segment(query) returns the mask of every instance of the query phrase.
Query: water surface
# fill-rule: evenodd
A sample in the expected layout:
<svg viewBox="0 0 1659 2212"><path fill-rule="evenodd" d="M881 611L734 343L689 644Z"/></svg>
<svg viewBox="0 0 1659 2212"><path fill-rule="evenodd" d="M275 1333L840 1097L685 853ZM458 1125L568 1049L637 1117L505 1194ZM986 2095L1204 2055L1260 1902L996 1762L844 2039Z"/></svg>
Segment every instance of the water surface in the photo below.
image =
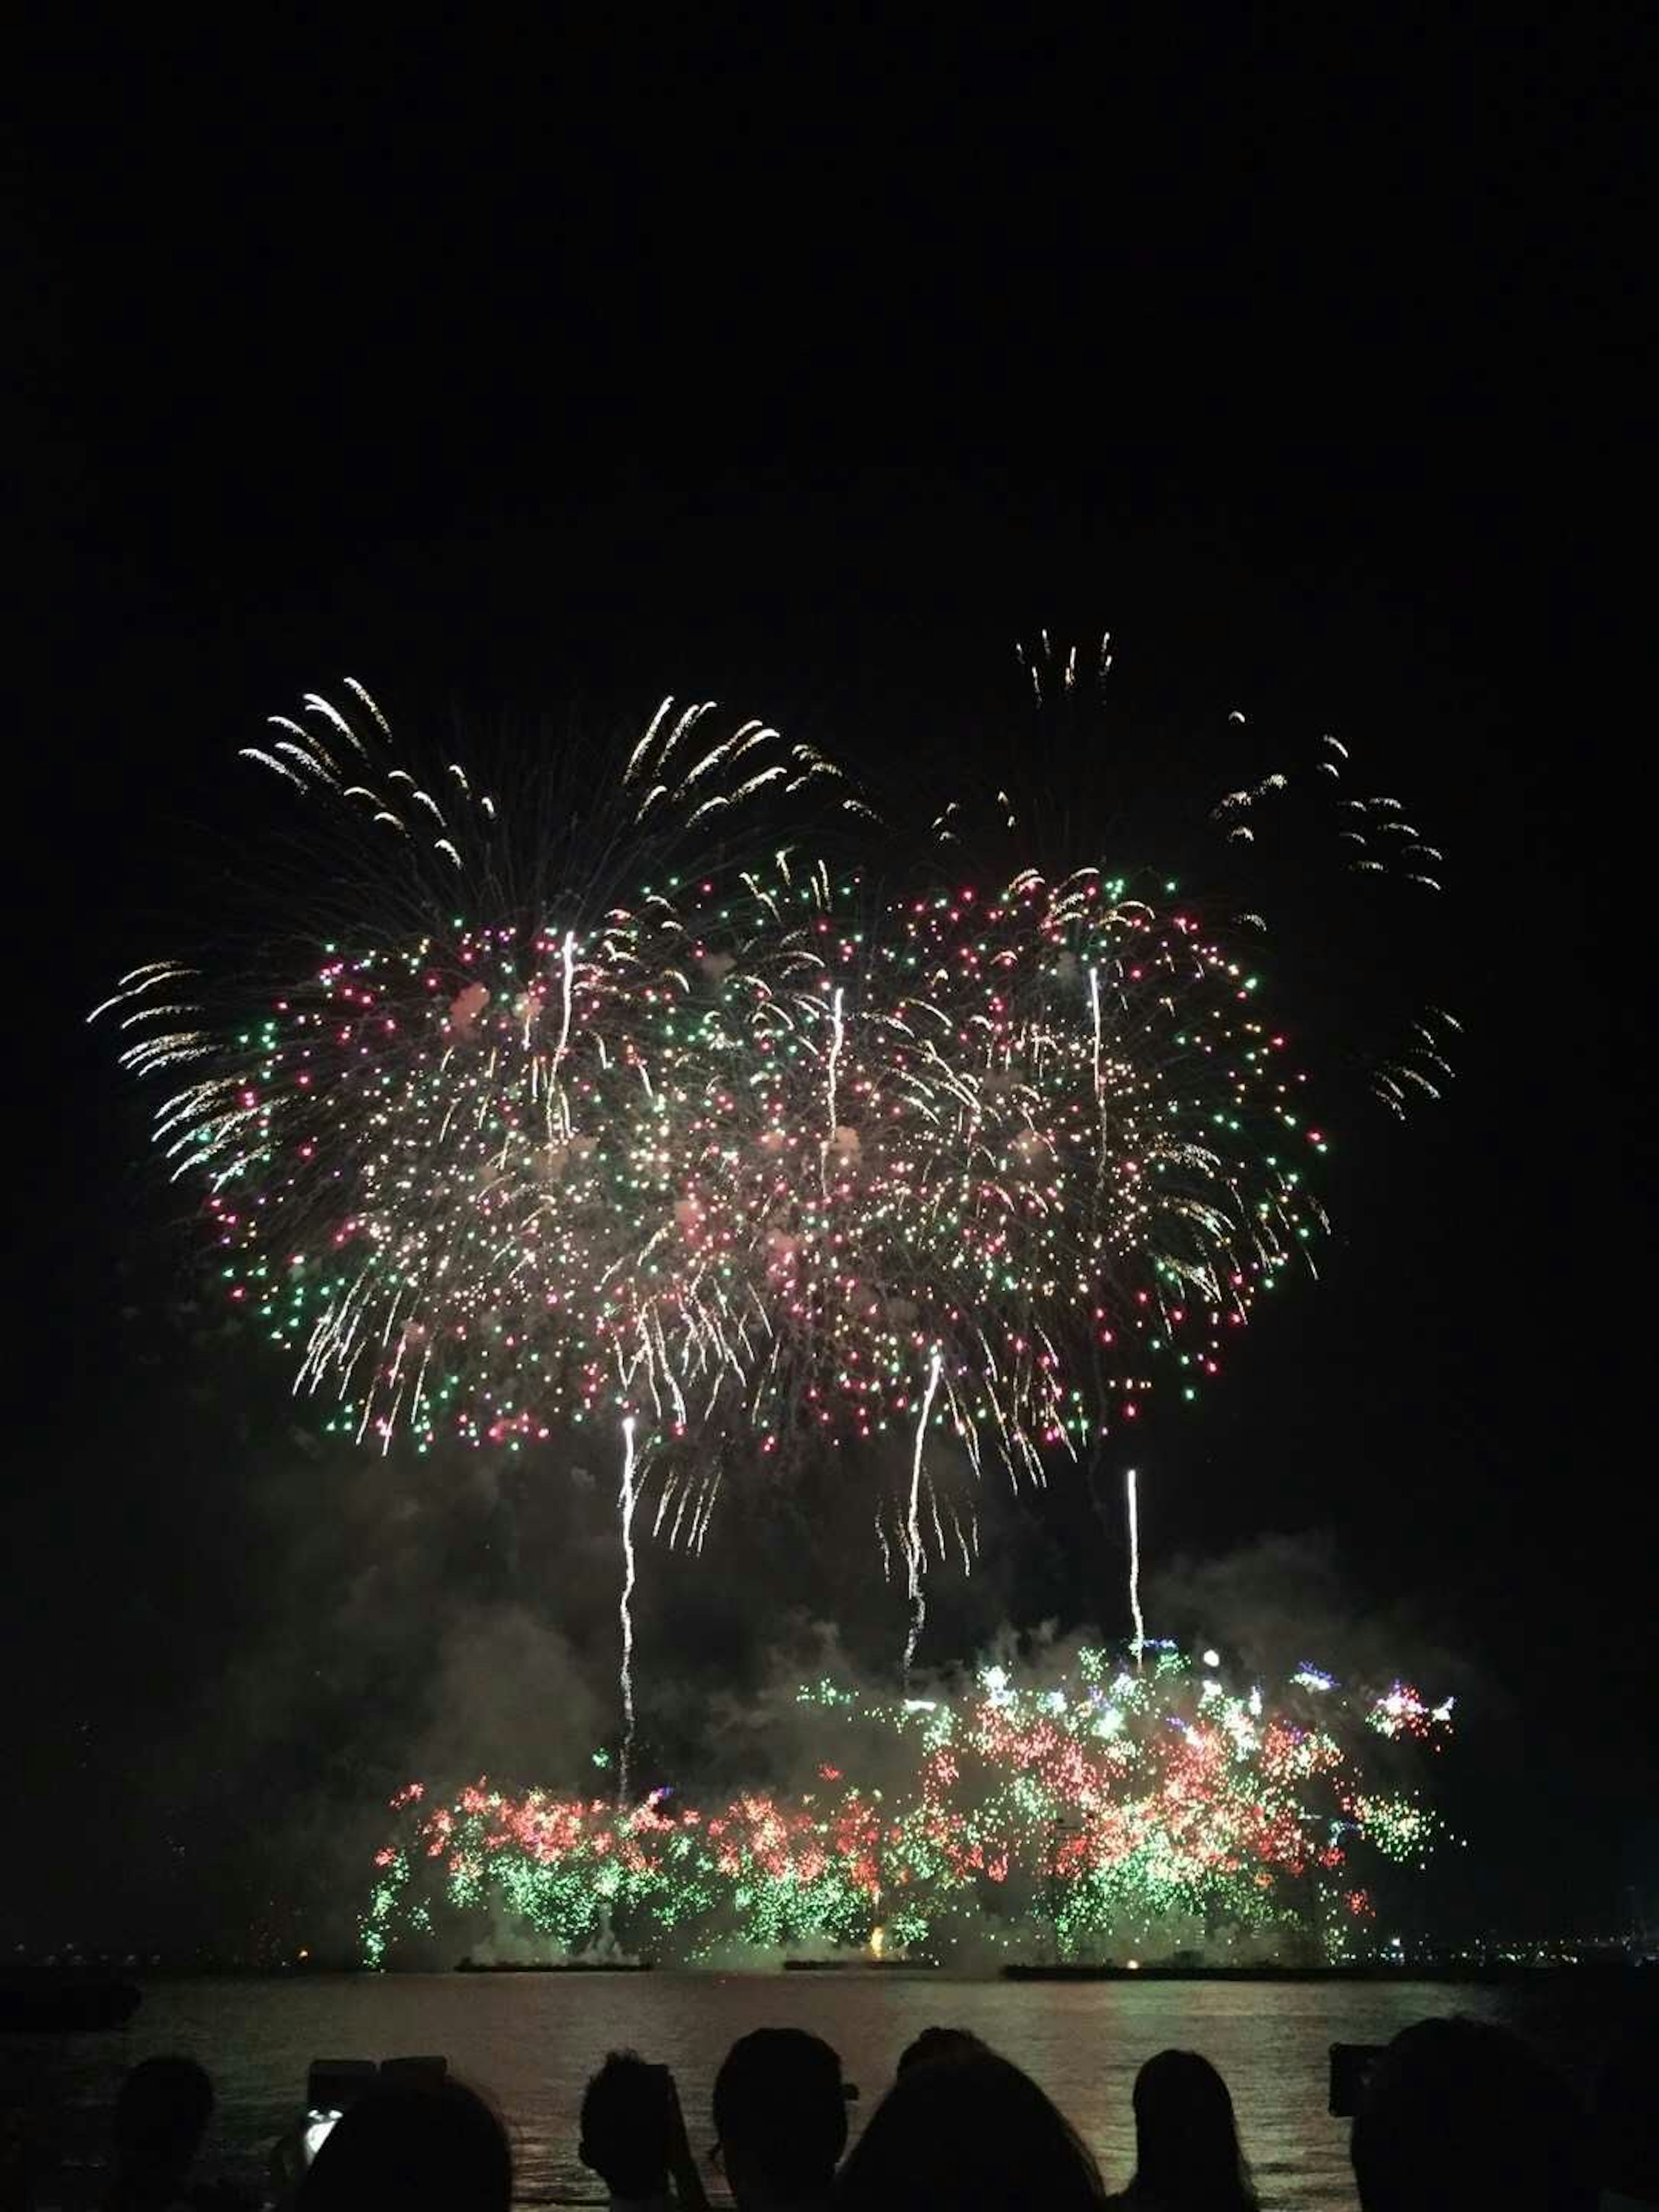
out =
<svg viewBox="0 0 1659 2212"><path fill-rule="evenodd" d="M1392 1982L1003 1984L915 1974L778 1973L749 1975L659 1972L632 1975L320 1976L292 1981L208 1980L155 1983L126 2029L55 2041L0 2038L9 2091L43 2108L64 2168L42 2201L75 2206L94 2187L109 2106L124 2069L142 2056L179 2050L198 2057L213 2075L220 2099L209 2166L252 2183L262 2179L269 2144L295 2118L312 2058L435 2053L490 2094L511 2125L521 2203L604 2202L576 2157L576 2119L583 2083L610 2047L630 2046L675 2069L695 2151L707 2152L712 2075L732 2040L759 2025L800 2025L827 2038L862 2091L854 2130L890 2083L902 2045L933 2021L966 2027L1028 2069L1091 2144L1112 2187L1126 2183L1133 2160L1130 2088L1141 2061L1170 2044L1203 2051L1227 2077L1264 2205L1290 2212L1351 2212L1346 2125L1326 2114L1327 2052L1331 2041L1383 2042L1407 2022L1438 2012L1510 2018L1580 2071L1589 2047L1560 2007L1511 1989Z"/></svg>

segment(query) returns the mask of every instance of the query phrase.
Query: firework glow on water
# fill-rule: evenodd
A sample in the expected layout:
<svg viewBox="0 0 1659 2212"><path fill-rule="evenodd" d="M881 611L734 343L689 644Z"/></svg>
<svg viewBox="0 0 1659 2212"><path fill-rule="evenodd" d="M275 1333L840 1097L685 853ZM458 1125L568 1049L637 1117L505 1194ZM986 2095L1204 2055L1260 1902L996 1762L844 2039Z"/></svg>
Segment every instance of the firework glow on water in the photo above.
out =
<svg viewBox="0 0 1659 2212"><path fill-rule="evenodd" d="M623 1954L690 1962L778 1949L970 1960L998 1951L1091 1960L1136 1950L1163 1956L1182 1943L1219 1955L1250 1944L1340 1960L1370 1941L1378 1875L1425 1864L1441 1825L1401 1776L1402 1759L1438 1751L1450 1731L1451 1700L1432 1706L1405 1683L1377 1694L1348 1690L1322 1669L1305 1666L1273 1696L1229 1686L1212 1652L1197 1661L1166 1644L1148 1645L1139 1667L1121 1652L1091 1649L1042 1687L1019 1687L1003 1667L986 1666L965 1694L881 1699L823 1680L798 1692L820 1750L811 1784L787 1794L744 1790L703 1808L661 1786L636 1802L477 1782L440 1801L412 1782L394 1798L397 1832L377 1853L375 1884L362 1925L365 1961L378 1966L501 1942L520 1961Z"/></svg>
<svg viewBox="0 0 1659 2212"><path fill-rule="evenodd" d="M468 763L399 744L369 694L352 683L338 705L314 694L246 753L297 812L304 880L264 918L255 959L204 955L135 967L97 1012L119 1027L122 1065L159 1092L153 1135L173 1176L202 1189L225 1297L284 1356L328 1427L371 1446L525 1451L593 1431L621 1473L625 1704L636 1537L702 1548L722 1481L830 1452L867 1486L880 1554L911 1599L908 1666L924 1625L927 1566L978 1552L975 1486L993 1467L1024 1486L1138 1437L1153 1397L1188 1402L1224 1370L1261 1297L1314 1262L1326 1219L1316 1183L1330 1140L1261 963L1261 913L1105 858L1047 867L1005 792L984 866L953 801L915 838L896 833L832 760L764 725L669 701L611 763L522 769L511 793L492 792ZM1307 773L1347 871L1434 891L1438 859L1392 799L1346 797L1346 748L1328 738ZM1425 1012L1407 1048L1373 1066L1372 1086L1395 1112L1444 1082L1450 1020ZM1245 853L1291 781L1271 772L1213 799L1208 825L1222 854ZM1079 690L1078 663L1044 648L1024 660L1039 705Z"/></svg>

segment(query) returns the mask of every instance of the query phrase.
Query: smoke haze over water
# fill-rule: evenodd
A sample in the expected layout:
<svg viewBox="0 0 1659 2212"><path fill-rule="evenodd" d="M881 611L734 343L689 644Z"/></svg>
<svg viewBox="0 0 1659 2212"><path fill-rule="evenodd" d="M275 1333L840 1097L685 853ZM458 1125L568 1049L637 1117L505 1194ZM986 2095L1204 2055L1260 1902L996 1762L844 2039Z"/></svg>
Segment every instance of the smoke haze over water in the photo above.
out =
<svg viewBox="0 0 1659 2212"><path fill-rule="evenodd" d="M615 1784L593 1758L617 1748L618 1545L606 1437L591 1431L572 1454L377 1455L296 1425L292 1401L252 1349L207 1341L202 1311L188 1302L167 1317L134 1316L152 1346L161 1415L129 1435L113 1406L88 1409L124 1478L119 1513L87 1523L45 1484L19 1510L20 1534L39 1573L64 1591L66 1637L18 1715L19 1775L52 1771L66 1735L79 1745L76 1849L43 1852L26 1818L11 1825L10 1940L154 1945L349 1952L392 1792L417 1776L439 1794L475 1779L599 1795ZM729 1482L702 1556L671 1553L640 1513L635 1780L705 1804L738 1788L810 1789L818 1755L797 1686L826 1676L868 1692L895 1693L908 1614L901 1575L884 1583L867 1492L844 1463L763 1492ZM921 1668L945 1690L992 1657L1030 1677L1062 1670L1080 1644L1126 1638L1121 1538L1065 1476L1033 1503L988 1481L979 1494L981 1558L971 1580L951 1558L931 1571ZM1356 1681L1414 1673L1434 1695L1466 1686L1468 1673L1410 1622L1352 1602L1333 1544L1303 1536L1269 1538L1223 1559L1146 1560L1148 1632L1214 1643L1267 1680L1310 1658Z"/></svg>

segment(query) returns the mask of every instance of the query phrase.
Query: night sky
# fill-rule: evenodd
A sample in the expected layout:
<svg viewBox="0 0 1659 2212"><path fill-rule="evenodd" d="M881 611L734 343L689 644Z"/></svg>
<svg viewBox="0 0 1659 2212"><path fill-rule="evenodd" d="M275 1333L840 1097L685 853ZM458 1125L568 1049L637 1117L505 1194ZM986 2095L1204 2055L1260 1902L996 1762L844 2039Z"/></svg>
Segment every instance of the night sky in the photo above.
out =
<svg viewBox="0 0 1659 2212"><path fill-rule="evenodd" d="M1115 732L1126 749L1241 707L1270 727L1336 730L1442 834L1447 993L1470 1046L1445 1109L1346 1133L1323 1283L1269 1316L1200 1419L1146 1439L1149 1549L1171 1587L1443 1668L1464 1700L1443 1782L1480 1877L1446 1876L1446 1920L1593 1929L1658 1907L1650 1382L1650 692L1643 668L1652 499L1640 482L1638 302L1652 210L1637 161L1631 59L1595 10L1560 45L1481 49L1392 17L1365 40L1295 11L1218 46L1210 24L1073 45L1024 18L976 45L957 14L778 46L759 17L368 49L330 22L195 46L155 25L29 58L4 216L10 299L6 450L21 489L11 775L14 1417L5 1505L6 1942L281 1942L349 1924L377 1798L424 1759L550 1770L604 1735L614 1619L592 1475L364 1466L298 1426L285 1380L202 1304L181 1203L145 1160L142 1109L82 1019L120 968L166 950L236 874L242 745L266 714L355 674L405 723L514 710L642 723L664 692L714 697L872 763L907 745L993 772L1017 724L1016 637L1114 633ZM903 1614L822 1516L790 1499L750 1504L641 1603L641 1674L659 1757L687 1741L686 1682L744 1693L837 1621L851 1664L891 1659ZM1000 1626L1124 1630L1118 1540L1056 1493L1044 1517L1007 1508L983 1590L939 1597L933 1633L972 1649Z"/></svg>

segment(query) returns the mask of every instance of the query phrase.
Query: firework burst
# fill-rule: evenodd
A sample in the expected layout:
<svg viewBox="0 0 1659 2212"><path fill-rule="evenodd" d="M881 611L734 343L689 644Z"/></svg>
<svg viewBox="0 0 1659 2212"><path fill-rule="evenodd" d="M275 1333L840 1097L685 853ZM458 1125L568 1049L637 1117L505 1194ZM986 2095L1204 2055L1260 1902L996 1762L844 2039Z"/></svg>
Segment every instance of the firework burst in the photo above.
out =
<svg viewBox="0 0 1659 2212"><path fill-rule="evenodd" d="M381 1850L362 1935L368 1962L383 1965L439 1936L460 1944L488 1925L546 1958L614 1941L646 1954L696 1960L731 1946L884 1945L943 1958L1001 1947L1028 1954L1046 1936L1067 1957L1196 1940L1224 1948L1247 1936L1341 1955L1364 1941L1379 1862L1420 1868L1440 1833L1437 1819L1413 1792L1378 1770L1395 1763L1378 1739L1437 1750L1449 1733L1451 1711L1397 1683L1382 1696L1349 1693L1309 1669L1272 1704L1164 1644L1143 1669L1098 1649L1041 1687L1018 1687L1003 1668L986 1667L963 1697L874 1700L823 1680L799 1692L821 1729L821 1754L810 1787L789 1793L747 1790L705 1810L661 1788L637 1805L474 1783L440 1803L412 1784L393 1801L400 1827Z"/></svg>
<svg viewBox="0 0 1659 2212"><path fill-rule="evenodd" d="M359 1442L526 1449L591 1424L617 1449L631 1583L633 1528L701 1546L725 1469L838 1449L868 1473L884 1559L902 1559L916 1641L927 1563L977 1547L972 1489L990 1460L1024 1483L1136 1431L1154 1389L1188 1401L1223 1369L1259 1297L1312 1254L1325 1217L1314 1185L1328 1141L1285 1021L1271 1011L1255 943L1262 919L1226 870L1209 894L1099 863L1043 867L1006 793L988 840L948 805L921 841L894 840L832 761L752 720L725 732L708 704L664 707L610 763L562 751L501 797L465 762L404 750L368 693L352 684L343 708L313 695L248 755L301 810L305 888L270 900L255 960L156 962L131 970L98 1012L120 1024L123 1066L161 1089L154 1134L173 1176L203 1186L227 1296L292 1360L296 1386ZM1316 828L1340 865L1432 889L1437 858L1388 800L1341 797L1346 754L1330 739L1303 777L1266 772L1208 810L1224 855L1255 854L1289 823ZM1396 1112L1443 1071L1443 1030L1425 1017L1412 1047L1372 1066L1376 1085ZM1088 685L1046 646L1025 661L1042 712L1066 721Z"/></svg>

